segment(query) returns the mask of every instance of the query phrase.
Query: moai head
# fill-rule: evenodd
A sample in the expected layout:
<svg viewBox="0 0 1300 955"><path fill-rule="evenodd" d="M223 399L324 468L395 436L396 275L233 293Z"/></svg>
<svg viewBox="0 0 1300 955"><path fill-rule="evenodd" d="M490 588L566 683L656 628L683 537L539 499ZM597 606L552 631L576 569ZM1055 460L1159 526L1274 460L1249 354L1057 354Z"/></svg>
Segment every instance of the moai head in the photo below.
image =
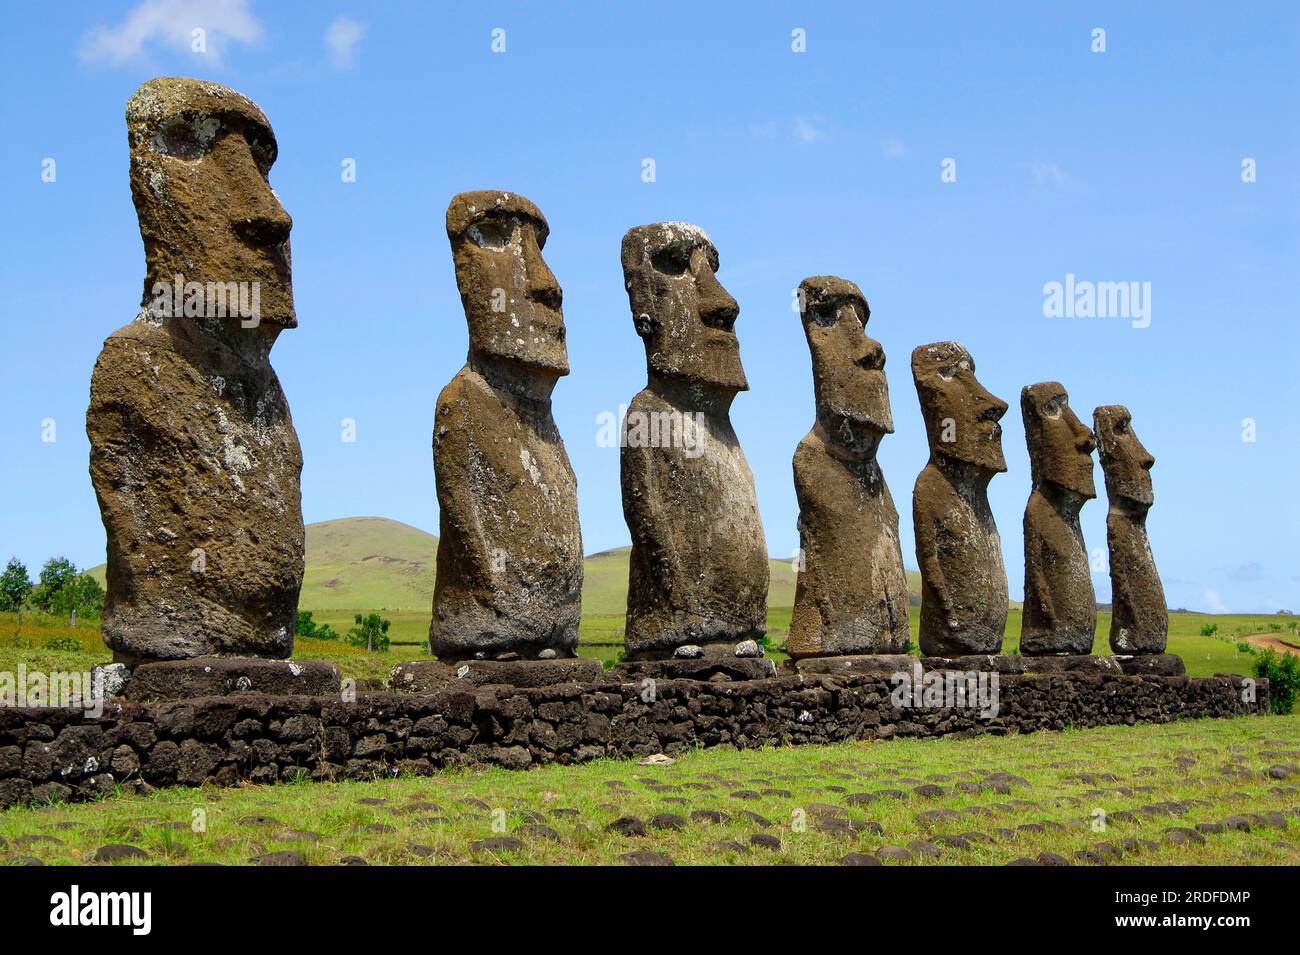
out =
<svg viewBox="0 0 1300 955"><path fill-rule="evenodd" d="M1092 431L1078 419L1069 405L1066 389L1059 382L1042 382L1026 386L1021 392L1021 405L1034 487L1049 483L1088 499L1096 497L1092 453L1096 445Z"/></svg>
<svg viewBox="0 0 1300 955"><path fill-rule="evenodd" d="M1124 501L1147 506L1153 504L1153 492L1150 470L1156 461L1142 444L1131 428L1131 413L1123 405L1100 406L1094 410L1094 424L1099 458L1103 470L1108 496L1112 501Z"/></svg>
<svg viewBox="0 0 1300 955"><path fill-rule="evenodd" d="M719 264L717 250L702 229L679 221L634 227L625 234L621 249L621 261L636 331L645 344L649 372L733 394L748 388L740 357L734 326L739 306L714 276Z"/></svg>
<svg viewBox="0 0 1300 955"><path fill-rule="evenodd" d="M208 297L203 304L208 317L224 317L272 342L280 330L297 326L291 286L289 233L293 222L268 183L268 173L277 156L277 142L268 121L258 106L238 92L217 84L188 78L161 77L145 82L128 101L126 113L131 157L131 187L146 253L145 307L159 309L159 286L174 286L177 281L202 284ZM231 293L246 306L256 303L256 316L241 314L228 306ZM190 315L192 311L175 301L173 315Z"/></svg>
<svg viewBox="0 0 1300 955"><path fill-rule="evenodd" d="M864 334L871 310L859 287L851 281L831 276L817 276L804 279L798 289L802 322L811 352L815 395L818 417L829 439L851 454L863 456L873 455L882 437L894 431L884 368L885 358L881 344Z"/></svg>
<svg viewBox="0 0 1300 955"><path fill-rule="evenodd" d="M968 464L989 472L1005 472L1007 468L1002 449L1000 420L1008 409L1007 403L988 392L975 378L975 361L960 343L950 341L918 346L912 353L912 371L925 423L931 456Z"/></svg>
<svg viewBox="0 0 1300 955"><path fill-rule="evenodd" d="M484 190L461 193L453 198L446 213L446 229L452 248L456 279L469 328L471 356L489 360L503 360L530 375L553 379L569 374L561 288L541 255L550 229L539 208L526 198L509 192Z"/></svg>

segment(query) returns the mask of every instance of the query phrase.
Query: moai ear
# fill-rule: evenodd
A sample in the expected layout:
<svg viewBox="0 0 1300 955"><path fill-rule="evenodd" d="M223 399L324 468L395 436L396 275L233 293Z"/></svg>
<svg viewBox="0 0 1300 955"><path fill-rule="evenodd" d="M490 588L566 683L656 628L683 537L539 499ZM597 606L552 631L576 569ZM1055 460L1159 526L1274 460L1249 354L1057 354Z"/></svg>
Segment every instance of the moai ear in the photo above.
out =
<svg viewBox="0 0 1300 955"><path fill-rule="evenodd" d="M637 333L640 337L644 339L652 337L660 326L660 322L648 313L643 312L638 314L634 317L634 326Z"/></svg>

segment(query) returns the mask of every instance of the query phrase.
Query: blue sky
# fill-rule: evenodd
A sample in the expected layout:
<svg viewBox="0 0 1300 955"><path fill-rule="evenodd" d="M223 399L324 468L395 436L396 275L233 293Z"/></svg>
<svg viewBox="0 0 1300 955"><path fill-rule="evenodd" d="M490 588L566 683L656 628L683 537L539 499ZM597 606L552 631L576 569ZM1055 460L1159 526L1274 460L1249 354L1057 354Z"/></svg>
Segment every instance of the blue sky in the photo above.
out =
<svg viewBox="0 0 1300 955"><path fill-rule="evenodd" d="M273 354L303 447L305 519L378 514L437 531L430 435L436 394L464 361L467 339L442 220L450 196L468 188L505 188L534 199L552 224L546 258L563 287L573 373L555 389L555 414L577 473L586 550L625 545L616 449L597 446L598 416L628 402L646 378L618 266L619 241L629 226L667 219L690 220L709 231L721 252L720 278L742 307L737 329L751 390L735 401L732 418L753 468L771 553L786 557L798 543L790 456L813 420L810 360L790 294L804 275L832 273L857 281L872 304L870 331L886 348L896 430L879 454L901 514L905 561L913 567L910 493L927 451L907 358L916 344L957 338L973 352L984 384L1012 404L1003 435L1010 470L989 488L1014 596L1022 585L1021 519L1030 484L1017 398L1026 383L1060 379L1085 421L1096 404L1127 403L1139 435L1157 459L1150 537L1171 605L1203 610L1300 610L1300 439L1297 349L1300 7L1264 2L1233 9L1190 3L405 4L144 1L11 6L1 38L0 181L8 226L0 240L3 322L0 549L35 566L55 552L88 566L103 561L104 536L88 475L84 418L91 369L103 339L137 312L144 258L128 186L124 102L153 75L195 75L235 87L264 107L281 146L270 180L295 221L292 243L299 328L281 336ZM1070 274L1087 281L1150 283L1150 319L1045 317L1043 286ZM1088 547L1105 545L1105 494L1082 511ZM191 52L192 27L207 30L207 52ZM341 441L341 419L356 419L357 442ZM356 160L357 182L342 182L341 163ZM43 159L55 159L56 181L42 182ZM793 30L805 30L806 53L792 51ZM946 159L955 160L956 182L940 181ZM655 182L642 181L643 159L655 160ZM1095 28L1105 29L1105 52L1093 52ZM1254 160L1256 182L1242 182L1245 159ZM496 28L505 31L505 52L491 50Z"/></svg>

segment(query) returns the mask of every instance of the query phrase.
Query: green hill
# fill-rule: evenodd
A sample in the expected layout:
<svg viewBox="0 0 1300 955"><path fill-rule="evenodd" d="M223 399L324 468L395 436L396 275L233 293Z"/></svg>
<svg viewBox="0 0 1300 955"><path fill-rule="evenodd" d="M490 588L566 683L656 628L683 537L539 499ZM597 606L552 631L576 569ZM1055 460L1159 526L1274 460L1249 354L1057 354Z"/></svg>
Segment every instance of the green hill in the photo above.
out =
<svg viewBox="0 0 1300 955"><path fill-rule="evenodd" d="M306 568L300 606L318 612L364 609L428 612L431 604L438 538L433 534L391 519L357 516L307 525ZM630 546L593 554L586 558L583 597L583 615L621 615L625 612ZM790 560L772 560L769 607L792 607L796 575ZM909 592L914 597L920 594L919 573L907 571ZM103 582L105 568L101 565L87 571Z"/></svg>

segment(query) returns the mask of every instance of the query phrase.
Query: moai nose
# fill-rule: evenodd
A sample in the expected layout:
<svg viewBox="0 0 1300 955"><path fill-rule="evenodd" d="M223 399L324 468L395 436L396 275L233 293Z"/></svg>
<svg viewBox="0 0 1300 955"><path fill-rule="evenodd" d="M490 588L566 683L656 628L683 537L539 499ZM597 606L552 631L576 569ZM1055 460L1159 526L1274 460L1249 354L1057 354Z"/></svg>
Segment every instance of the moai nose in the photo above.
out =
<svg viewBox="0 0 1300 955"><path fill-rule="evenodd" d="M692 255L691 264L698 291L698 302L701 320L707 325L728 331L732 330L739 311L738 304L717 279L703 250L697 249Z"/></svg>
<svg viewBox="0 0 1300 955"><path fill-rule="evenodd" d="M529 299L559 312L562 305L562 290L556 278L543 258L534 230L530 227L524 226L523 231L524 257L526 273L526 294Z"/></svg>

